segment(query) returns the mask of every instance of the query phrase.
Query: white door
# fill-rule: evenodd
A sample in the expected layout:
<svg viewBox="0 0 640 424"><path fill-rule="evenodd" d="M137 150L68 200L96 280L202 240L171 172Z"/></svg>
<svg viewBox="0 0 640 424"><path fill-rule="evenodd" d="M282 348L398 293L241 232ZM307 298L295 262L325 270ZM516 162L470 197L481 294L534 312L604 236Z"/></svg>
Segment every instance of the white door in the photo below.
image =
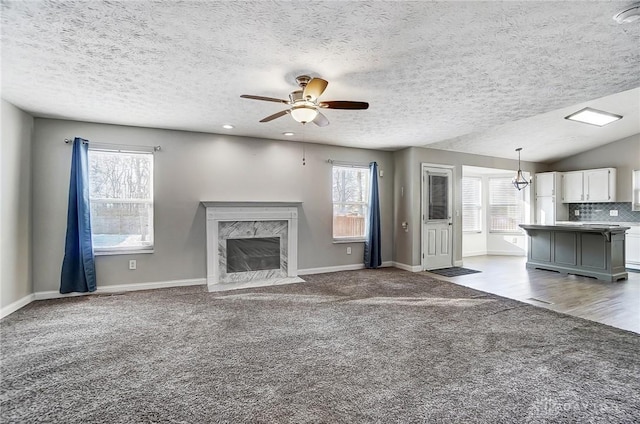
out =
<svg viewBox="0 0 640 424"><path fill-rule="evenodd" d="M430 168L423 168L423 184L422 196L423 214L422 219L423 225L422 258L423 270L428 270L451 267L452 261L452 170L447 168Z"/></svg>

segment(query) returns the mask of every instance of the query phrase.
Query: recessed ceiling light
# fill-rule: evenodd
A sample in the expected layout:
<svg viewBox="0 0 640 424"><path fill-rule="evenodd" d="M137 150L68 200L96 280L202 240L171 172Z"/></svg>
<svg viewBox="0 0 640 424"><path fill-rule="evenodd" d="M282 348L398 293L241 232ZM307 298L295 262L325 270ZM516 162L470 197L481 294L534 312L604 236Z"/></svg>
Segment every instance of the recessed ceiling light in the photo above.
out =
<svg viewBox="0 0 640 424"><path fill-rule="evenodd" d="M623 116L618 115L594 109L588 107L581 110L570 115L565 117L565 119L572 120L589 124L599 126L601 127L618 120L622 118Z"/></svg>
<svg viewBox="0 0 640 424"><path fill-rule="evenodd" d="M222 127L225 129L233 129L234 127L233 125L229 124L224 124Z"/></svg>
<svg viewBox="0 0 640 424"><path fill-rule="evenodd" d="M292 136L295 134L292 132L283 132L283 135L286 136Z"/></svg>

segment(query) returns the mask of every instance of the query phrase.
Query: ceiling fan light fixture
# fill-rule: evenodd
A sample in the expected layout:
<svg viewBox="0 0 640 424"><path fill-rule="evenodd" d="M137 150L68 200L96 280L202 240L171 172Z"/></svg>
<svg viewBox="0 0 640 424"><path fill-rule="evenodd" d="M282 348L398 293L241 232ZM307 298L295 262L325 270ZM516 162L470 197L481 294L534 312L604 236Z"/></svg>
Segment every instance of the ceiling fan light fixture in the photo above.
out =
<svg viewBox="0 0 640 424"><path fill-rule="evenodd" d="M290 113L294 120L303 124L305 124L314 120L318 114L317 108L310 107L305 105L303 106L297 106L292 108Z"/></svg>

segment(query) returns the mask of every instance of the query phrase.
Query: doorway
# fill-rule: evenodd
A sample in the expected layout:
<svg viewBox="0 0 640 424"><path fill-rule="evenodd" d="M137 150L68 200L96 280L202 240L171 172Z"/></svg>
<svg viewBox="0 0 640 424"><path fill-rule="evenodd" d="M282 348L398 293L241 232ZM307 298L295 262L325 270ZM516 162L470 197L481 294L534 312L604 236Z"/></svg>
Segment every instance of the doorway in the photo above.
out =
<svg viewBox="0 0 640 424"><path fill-rule="evenodd" d="M444 167L422 164L422 270L430 270L451 267L453 263L453 238L452 201L453 193L452 189L453 171L450 167Z"/></svg>

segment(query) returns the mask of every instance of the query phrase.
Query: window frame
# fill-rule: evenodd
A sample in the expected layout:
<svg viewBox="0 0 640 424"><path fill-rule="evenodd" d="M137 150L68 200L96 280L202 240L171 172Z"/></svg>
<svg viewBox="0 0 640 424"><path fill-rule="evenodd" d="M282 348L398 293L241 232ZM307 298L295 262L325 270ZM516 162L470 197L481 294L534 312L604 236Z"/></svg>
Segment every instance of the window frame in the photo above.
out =
<svg viewBox="0 0 640 424"><path fill-rule="evenodd" d="M371 177L370 173L370 169L368 165L348 162L333 162L331 170L331 204L332 240L334 244L345 243L351 243L366 242L366 223L369 205L370 188L369 186ZM363 202L335 202L333 198L333 187L334 173L336 168L346 168L357 169L366 171L366 177L364 183L364 191L363 191L365 198ZM362 236L335 236L335 232L334 221L336 216L335 213L335 205L357 205L362 206L365 224L364 233Z"/></svg>
<svg viewBox="0 0 640 424"><path fill-rule="evenodd" d="M462 229L463 233L474 234L480 234L484 232L484 228L487 223L483 224L484 220L483 201L484 192L483 187L484 184L482 176L463 176L461 180L462 208ZM465 180L474 180L478 182L479 189L479 193L478 197L479 203L476 204L472 202L465 202L465 197L464 195L465 191L463 186ZM465 206L469 205L477 210L478 214L478 221L477 219L478 229L465 229L464 224Z"/></svg>
<svg viewBox="0 0 640 424"><path fill-rule="evenodd" d="M497 230L492 227L492 224L494 215L492 210L492 206L515 206L520 208L519 214L523 224L527 222L527 207L525 195L527 190L518 191L512 184L512 177L508 176L489 176L487 182L487 192L488 197L487 208L487 217L488 221L487 225L487 229L490 234L513 235L522 235L525 233L521 228L505 230ZM491 181L493 180L507 180L510 191L513 190L514 194L513 198L517 202L506 204L492 204L492 194ZM510 218L507 214L506 218Z"/></svg>
<svg viewBox="0 0 640 424"><path fill-rule="evenodd" d="M88 148L90 156L92 151L97 152L103 152L121 154L139 154L150 155L151 163L151 167L149 179L149 189L150 195L149 199L130 199L108 198L95 198L91 196L91 190L89 196L90 207L95 203L119 203L142 204L150 205L149 230L151 241L149 245L140 245L117 247L98 247L92 246L95 256L123 255L142 254L150 254L155 252L155 209L154 190L155 168L155 148L133 147L119 148L113 145L103 145L95 143L91 143ZM93 222L92 223L92 243L95 236ZM91 178L89 175L89 184L91 184ZM92 162L89 156L89 164Z"/></svg>

